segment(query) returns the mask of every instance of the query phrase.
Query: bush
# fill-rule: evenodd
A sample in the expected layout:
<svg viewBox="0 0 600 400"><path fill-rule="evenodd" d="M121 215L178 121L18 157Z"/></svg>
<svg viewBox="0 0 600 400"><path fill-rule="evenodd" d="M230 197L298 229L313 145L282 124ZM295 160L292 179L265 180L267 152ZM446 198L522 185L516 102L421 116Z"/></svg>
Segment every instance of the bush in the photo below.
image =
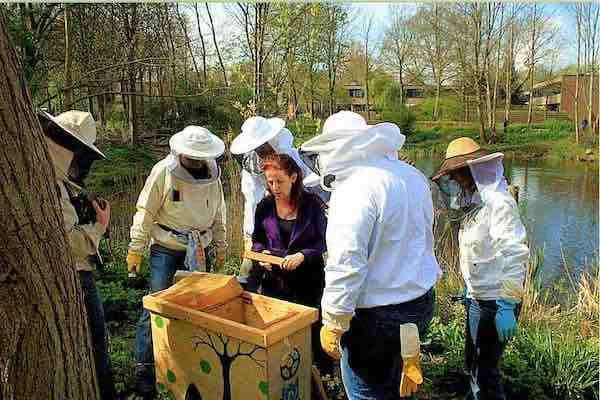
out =
<svg viewBox="0 0 600 400"><path fill-rule="evenodd" d="M392 111L390 110L382 112L382 120L387 121L397 124L400 128L402 134L408 137L414 132L416 120L416 116L405 106L401 106L396 110Z"/></svg>
<svg viewBox="0 0 600 400"><path fill-rule="evenodd" d="M157 158L145 148L138 146L115 146L102 148L108 159L95 161L89 175L86 180L86 187L90 192L98 194L109 194L114 192L115 188L120 188L123 183L130 183L135 182L136 177L141 174L146 175L150 170L157 160Z"/></svg>

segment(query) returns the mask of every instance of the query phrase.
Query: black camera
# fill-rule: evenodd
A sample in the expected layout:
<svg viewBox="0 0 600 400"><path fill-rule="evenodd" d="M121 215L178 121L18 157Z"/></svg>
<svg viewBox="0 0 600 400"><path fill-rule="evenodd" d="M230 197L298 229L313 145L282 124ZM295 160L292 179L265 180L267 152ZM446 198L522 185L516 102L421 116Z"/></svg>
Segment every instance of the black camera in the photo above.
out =
<svg viewBox="0 0 600 400"><path fill-rule="evenodd" d="M105 201L85 191L82 191L70 198L70 200L76 211L80 225L90 224L94 224L96 222L96 212L93 206L93 201L97 202L100 208L105 209Z"/></svg>

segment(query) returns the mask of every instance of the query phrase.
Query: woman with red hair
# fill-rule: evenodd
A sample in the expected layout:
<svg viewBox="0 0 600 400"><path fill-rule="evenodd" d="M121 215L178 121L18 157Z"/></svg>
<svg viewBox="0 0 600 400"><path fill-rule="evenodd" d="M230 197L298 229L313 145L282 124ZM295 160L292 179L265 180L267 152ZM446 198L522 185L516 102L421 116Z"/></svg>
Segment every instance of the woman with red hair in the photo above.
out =
<svg viewBox="0 0 600 400"><path fill-rule="evenodd" d="M285 258L281 267L264 263L255 263L250 273L248 287L265 295L308 306L319 308L324 286L324 264L326 220L321 201L317 196L305 191L302 182L302 172L294 160L286 154L273 154L263 160L262 167L267 183L269 194L257 205L252 243L252 250L271 254ZM321 350L319 338L320 323L313 325L312 342L315 361L322 374L331 373L333 365L331 359Z"/></svg>

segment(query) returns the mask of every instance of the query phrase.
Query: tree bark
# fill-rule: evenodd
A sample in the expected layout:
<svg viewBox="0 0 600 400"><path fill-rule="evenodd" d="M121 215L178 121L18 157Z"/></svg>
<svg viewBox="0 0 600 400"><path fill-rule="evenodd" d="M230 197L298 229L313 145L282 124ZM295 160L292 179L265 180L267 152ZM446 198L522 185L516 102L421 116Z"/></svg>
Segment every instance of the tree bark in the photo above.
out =
<svg viewBox="0 0 600 400"><path fill-rule="evenodd" d="M0 14L0 75L6 78L0 81L0 178L2 184L0 194L0 294L0 369L2 373L0 388L0 399L95 399L99 397L82 294L67 239L55 182L55 177L46 146L14 49L10 44L5 18Z"/></svg>

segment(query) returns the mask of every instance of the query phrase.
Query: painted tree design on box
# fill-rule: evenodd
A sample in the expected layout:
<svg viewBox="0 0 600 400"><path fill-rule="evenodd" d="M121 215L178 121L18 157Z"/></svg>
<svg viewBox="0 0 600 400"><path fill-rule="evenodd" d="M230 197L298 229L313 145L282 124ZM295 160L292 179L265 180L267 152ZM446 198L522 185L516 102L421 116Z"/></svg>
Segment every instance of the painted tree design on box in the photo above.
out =
<svg viewBox="0 0 600 400"><path fill-rule="evenodd" d="M231 381L230 372L234 361L241 357L247 357L263 369L266 365L265 350L259 346L243 342L237 339L233 339L221 333L216 334L205 330L201 330L199 335L192 336L195 351L201 346L206 346L212 349L219 359L222 367L223 393L222 400L231 400ZM243 347L249 347L249 350L244 351ZM262 352L263 358L257 358Z"/></svg>

